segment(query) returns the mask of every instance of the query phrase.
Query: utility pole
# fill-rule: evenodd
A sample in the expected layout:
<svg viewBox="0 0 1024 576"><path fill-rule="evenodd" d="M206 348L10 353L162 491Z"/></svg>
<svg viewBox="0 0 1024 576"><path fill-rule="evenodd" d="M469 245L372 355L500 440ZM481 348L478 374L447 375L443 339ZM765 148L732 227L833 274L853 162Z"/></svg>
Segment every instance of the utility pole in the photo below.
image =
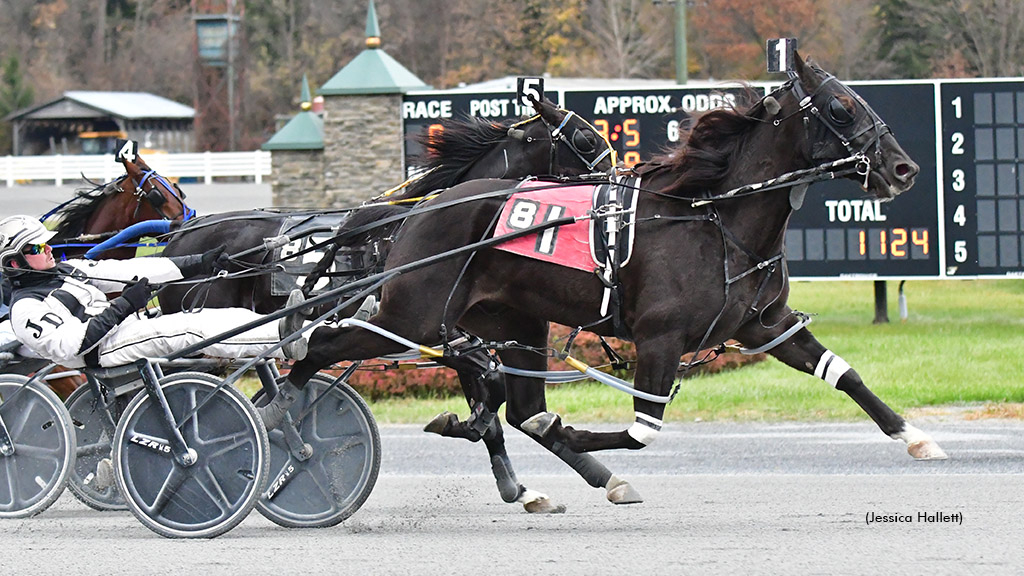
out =
<svg viewBox="0 0 1024 576"><path fill-rule="evenodd" d="M686 8L687 0L675 0L676 23L675 24L675 42L676 52L675 56L676 72L676 80L678 84L686 84L688 81L687 58L687 40L686 33L687 29L686 20Z"/></svg>
<svg viewBox="0 0 1024 576"><path fill-rule="evenodd" d="M675 13L675 62L676 78L677 84L685 84L688 82L687 51L687 39L686 34L687 26L686 17L687 0L652 0L652 4L656 6L663 4L670 4L674 5Z"/></svg>

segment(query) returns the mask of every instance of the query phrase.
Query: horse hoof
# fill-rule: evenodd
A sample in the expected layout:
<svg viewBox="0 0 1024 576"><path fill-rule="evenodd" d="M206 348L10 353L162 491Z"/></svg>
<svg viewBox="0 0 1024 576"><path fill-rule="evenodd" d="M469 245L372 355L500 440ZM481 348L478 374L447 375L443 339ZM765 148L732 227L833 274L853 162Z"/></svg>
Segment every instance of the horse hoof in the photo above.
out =
<svg viewBox="0 0 1024 576"><path fill-rule="evenodd" d="M929 439L910 443L907 448L909 454L917 460L943 460L948 459L948 456L933 440Z"/></svg>
<svg viewBox="0 0 1024 576"><path fill-rule="evenodd" d="M541 412L524 421L521 425L521 430L535 435L541 437L545 436L558 421L559 419L558 415L550 412Z"/></svg>
<svg viewBox="0 0 1024 576"><path fill-rule="evenodd" d="M563 504L556 505L552 503L550 499L545 497L525 503L524 504L524 508L528 513L535 514L560 514L565 513L566 508Z"/></svg>
<svg viewBox="0 0 1024 576"><path fill-rule="evenodd" d="M625 504L642 503L643 499L639 492L632 487L628 482L620 479L613 475L606 486L607 490L607 499L614 504Z"/></svg>
<svg viewBox="0 0 1024 576"><path fill-rule="evenodd" d="M429 422L425 426L423 431L443 435L443 432L449 427L458 422L458 418L455 414L445 411L436 416Z"/></svg>

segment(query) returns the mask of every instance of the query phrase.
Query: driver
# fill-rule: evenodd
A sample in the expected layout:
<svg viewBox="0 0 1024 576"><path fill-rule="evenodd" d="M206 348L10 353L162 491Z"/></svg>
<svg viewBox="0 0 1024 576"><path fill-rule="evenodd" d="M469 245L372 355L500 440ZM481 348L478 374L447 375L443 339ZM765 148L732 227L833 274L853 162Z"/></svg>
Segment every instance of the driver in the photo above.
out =
<svg viewBox="0 0 1024 576"><path fill-rule="evenodd" d="M149 277L160 283L211 273L224 249L223 245L202 254L169 258L153 257L103 261L71 260L57 264L46 242L55 235L34 218L20 215L0 220L0 265L12 288L10 314L14 334L28 349L42 357L69 367L111 367L127 364L142 358L166 357L183 348L265 316L240 308L206 309L191 313L178 313L149 318L137 313L150 299ZM299 329L303 323L301 314L295 313L280 320L277 324L265 323L240 334L205 347L200 352L211 356L233 358L260 355L267 348ZM274 352L274 357L300 360L306 355L307 343L303 336ZM304 301L301 291L295 289L289 297L287 305L294 306ZM121 295L108 300L104 292L122 291Z"/></svg>

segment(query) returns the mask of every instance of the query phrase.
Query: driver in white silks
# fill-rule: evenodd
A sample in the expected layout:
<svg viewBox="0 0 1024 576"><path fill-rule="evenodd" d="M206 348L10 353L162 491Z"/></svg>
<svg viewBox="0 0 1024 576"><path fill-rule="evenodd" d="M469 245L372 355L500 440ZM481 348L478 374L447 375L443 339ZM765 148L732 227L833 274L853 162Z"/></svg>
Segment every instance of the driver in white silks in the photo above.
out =
<svg viewBox="0 0 1024 576"><path fill-rule="evenodd" d="M55 235L36 219L28 216L13 216L0 221L0 265L11 286L10 320L13 333L22 344L38 356L68 367L112 367L131 363L139 359L165 357L183 348L263 317L255 312L239 308L205 309L196 312L171 314L150 318L138 313L150 299L149 281L166 282L211 273L224 248L220 247L201 254L170 258L156 257L101 261L71 260L57 264L46 242ZM203 348L200 353L218 357L234 358L258 355L301 327L303 317L296 312L277 323L268 322ZM307 343L301 336L274 353L277 358L301 359L306 355ZM303 302L301 291L295 290L288 299L288 306ZM104 292L122 291L120 296L108 300Z"/></svg>

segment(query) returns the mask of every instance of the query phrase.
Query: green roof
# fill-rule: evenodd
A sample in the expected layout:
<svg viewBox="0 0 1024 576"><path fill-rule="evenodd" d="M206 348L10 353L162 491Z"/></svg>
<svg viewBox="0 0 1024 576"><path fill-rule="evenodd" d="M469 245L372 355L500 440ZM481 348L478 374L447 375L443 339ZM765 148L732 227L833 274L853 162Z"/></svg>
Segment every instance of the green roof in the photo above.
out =
<svg viewBox="0 0 1024 576"><path fill-rule="evenodd" d="M323 85L318 91L322 95L385 94L405 93L411 90L432 89L384 51L379 49L367 48Z"/></svg>
<svg viewBox="0 0 1024 576"><path fill-rule="evenodd" d="M368 47L319 89L319 94L324 95L391 94L431 88L380 48L380 35L374 3L370 0L368 7L366 31Z"/></svg>
<svg viewBox="0 0 1024 576"><path fill-rule="evenodd" d="M304 110L291 119L287 124L262 146L262 150L316 150L324 148L323 127L323 121L317 114Z"/></svg>

